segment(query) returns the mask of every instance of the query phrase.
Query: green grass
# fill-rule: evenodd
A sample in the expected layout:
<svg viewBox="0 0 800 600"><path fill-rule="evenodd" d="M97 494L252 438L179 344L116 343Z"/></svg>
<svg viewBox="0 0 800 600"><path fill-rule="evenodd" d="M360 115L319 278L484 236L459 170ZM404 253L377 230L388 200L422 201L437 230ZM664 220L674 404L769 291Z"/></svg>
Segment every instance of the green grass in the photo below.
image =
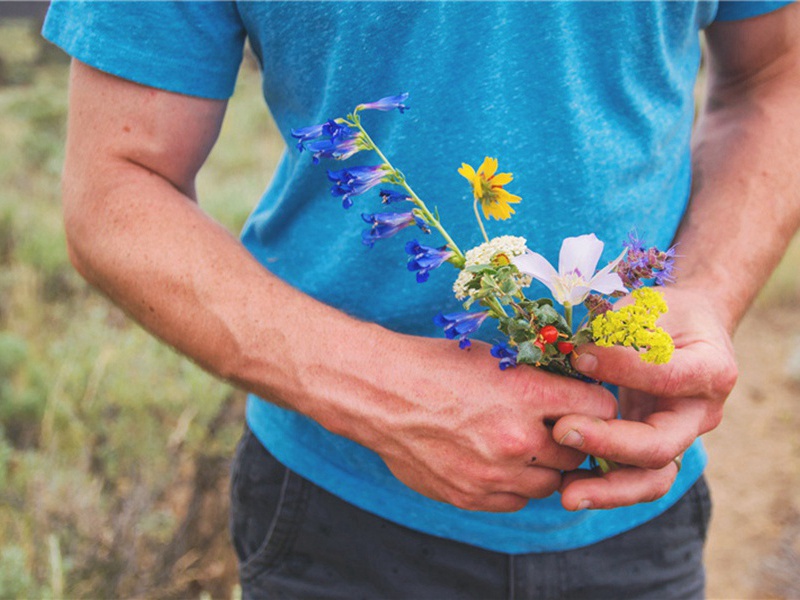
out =
<svg viewBox="0 0 800 600"><path fill-rule="evenodd" d="M59 192L67 103L67 62L42 62L35 37L24 23L0 25L0 53L6 85L0 86L0 270L0 597L55 597L88 598L189 593L158 578L182 558L172 555L172 564L160 564L178 535L199 464L229 460L242 425L238 418L224 419L225 412L241 415L243 397L148 335L78 277L68 261L61 219ZM283 147L258 92L260 84L256 69L245 63L218 143L197 183L203 207L233 232L237 231L266 185ZM224 530L225 520L218 518L214 526Z"/></svg>

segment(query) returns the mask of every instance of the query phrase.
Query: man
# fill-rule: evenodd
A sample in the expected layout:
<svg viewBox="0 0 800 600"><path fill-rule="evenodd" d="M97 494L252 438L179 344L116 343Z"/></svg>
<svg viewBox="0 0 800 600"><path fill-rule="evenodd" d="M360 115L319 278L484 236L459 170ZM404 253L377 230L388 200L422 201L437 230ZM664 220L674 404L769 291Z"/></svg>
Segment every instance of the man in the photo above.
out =
<svg viewBox="0 0 800 600"><path fill-rule="evenodd" d="M705 458L697 436L714 428L737 375L729 338L800 222L800 178L794 157L800 144L800 18L798 7L771 3L662 2L630 3L111 3L54 4L44 33L74 56L63 202L70 250L76 268L151 331L219 376L249 390L248 425L233 472L233 530L246 597L702 597L701 555L709 504L701 476ZM492 231L525 235L531 247L551 258L566 236L594 232L611 247L634 227L657 246L679 243L678 282L664 290L671 311L662 321L678 347L669 366L643 366L631 351L583 347L574 365L589 376L620 386L621 420L613 397L603 388L525 368L501 372L483 343L466 352L436 336L430 317L455 306L447 273L435 272L423 286L410 283L397 243L361 248L357 215L344 213L328 192L325 174L304 155L287 152L238 243L199 210L193 181L216 138L246 36L262 66L265 98L281 132L339 117L360 103L408 90L413 108L405 115L364 115L370 133L425 198L431 198L466 248L479 242L457 165L495 155L515 175L523 201L514 220ZM709 100L690 145L700 29L707 29ZM627 465L606 475L576 469L588 453Z"/></svg>

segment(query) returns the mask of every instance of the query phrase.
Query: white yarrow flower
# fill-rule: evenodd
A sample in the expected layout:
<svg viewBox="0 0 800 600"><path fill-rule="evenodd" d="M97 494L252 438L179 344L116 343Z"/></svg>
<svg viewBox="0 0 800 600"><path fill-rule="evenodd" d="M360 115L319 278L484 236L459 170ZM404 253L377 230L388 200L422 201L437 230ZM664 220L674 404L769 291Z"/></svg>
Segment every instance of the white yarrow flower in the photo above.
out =
<svg viewBox="0 0 800 600"><path fill-rule="evenodd" d="M526 238L506 235L494 238L488 242L478 245L465 253L465 268L480 265L489 264L497 254L503 254L507 256L510 262L514 257L522 256L528 250L526 246ZM455 296L458 300L464 300L475 292L465 288L476 275L462 270L454 284L453 289ZM525 275L518 278L518 282L521 287L529 286L532 280L529 276Z"/></svg>

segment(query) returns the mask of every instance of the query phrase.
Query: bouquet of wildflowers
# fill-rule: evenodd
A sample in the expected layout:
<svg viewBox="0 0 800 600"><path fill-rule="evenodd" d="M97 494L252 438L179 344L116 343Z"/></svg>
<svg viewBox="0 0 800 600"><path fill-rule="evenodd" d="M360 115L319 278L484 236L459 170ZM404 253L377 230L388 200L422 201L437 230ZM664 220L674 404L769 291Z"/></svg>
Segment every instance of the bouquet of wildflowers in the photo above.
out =
<svg viewBox="0 0 800 600"><path fill-rule="evenodd" d="M662 295L646 284L662 285L672 280L675 248L664 251L649 247L632 232L617 259L596 270L605 244L592 233L563 240L557 270L541 255L528 249L525 238L507 235L489 239L482 219L508 220L515 212L512 206L522 200L505 189L513 180L513 174L498 172L498 160L487 157L476 170L465 162L458 171L470 184L475 216L485 242L463 253L438 218L438 212L429 208L410 186L401 171L395 168L362 126L360 112L366 110L405 112L408 93L358 105L348 116L292 131L299 151L309 151L315 164L324 158L343 161L360 152L375 152L381 164L328 170L332 196L339 198L346 210L354 204L353 198L377 187L383 205L400 206L398 210L361 214L368 226L362 233L362 242L370 247L406 228L415 227L425 234L438 233L443 245L424 245L415 239L405 244L409 270L415 272L417 283L427 282L431 272L447 262L458 270L453 289L456 298L463 303L464 312L436 315L435 320L447 338L458 340L461 349L470 347L469 337L489 319L495 320L503 338L491 348L502 369L527 364L581 379L569 360L576 346L590 341L601 346L621 345L635 348L646 363L668 363L675 347L670 335L655 323L668 310ZM524 292L536 279L549 289L553 298L530 299ZM582 323L573 323L573 308L582 304L588 312ZM612 311L612 300L630 294L633 302Z"/></svg>

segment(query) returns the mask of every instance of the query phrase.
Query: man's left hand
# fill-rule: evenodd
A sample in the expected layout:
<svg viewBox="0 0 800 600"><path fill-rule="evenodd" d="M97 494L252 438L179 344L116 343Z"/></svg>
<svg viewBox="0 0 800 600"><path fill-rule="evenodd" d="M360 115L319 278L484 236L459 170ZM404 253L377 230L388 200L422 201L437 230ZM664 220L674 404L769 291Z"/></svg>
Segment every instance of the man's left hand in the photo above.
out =
<svg viewBox="0 0 800 600"><path fill-rule="evenodd" d="M655 500L667 493L676 478L683 452L701 435L715 428L721 422L723 405L736 381L737 373L730 333L705 295L695 290L674 286L662 288L670 311L658 321L673 337L676 348L670 362L661 366L643 363L633 349L620 347L603 348L592 345L579 347L575 367L588 376L620 387L620 419L605 421L580 415L568 415L558 420L552 434L559 443L616 463L623 467L604 474L594 471L576 471L565 474L561 488L563 506L570 510L589 508L611 508Z"/></svg>

